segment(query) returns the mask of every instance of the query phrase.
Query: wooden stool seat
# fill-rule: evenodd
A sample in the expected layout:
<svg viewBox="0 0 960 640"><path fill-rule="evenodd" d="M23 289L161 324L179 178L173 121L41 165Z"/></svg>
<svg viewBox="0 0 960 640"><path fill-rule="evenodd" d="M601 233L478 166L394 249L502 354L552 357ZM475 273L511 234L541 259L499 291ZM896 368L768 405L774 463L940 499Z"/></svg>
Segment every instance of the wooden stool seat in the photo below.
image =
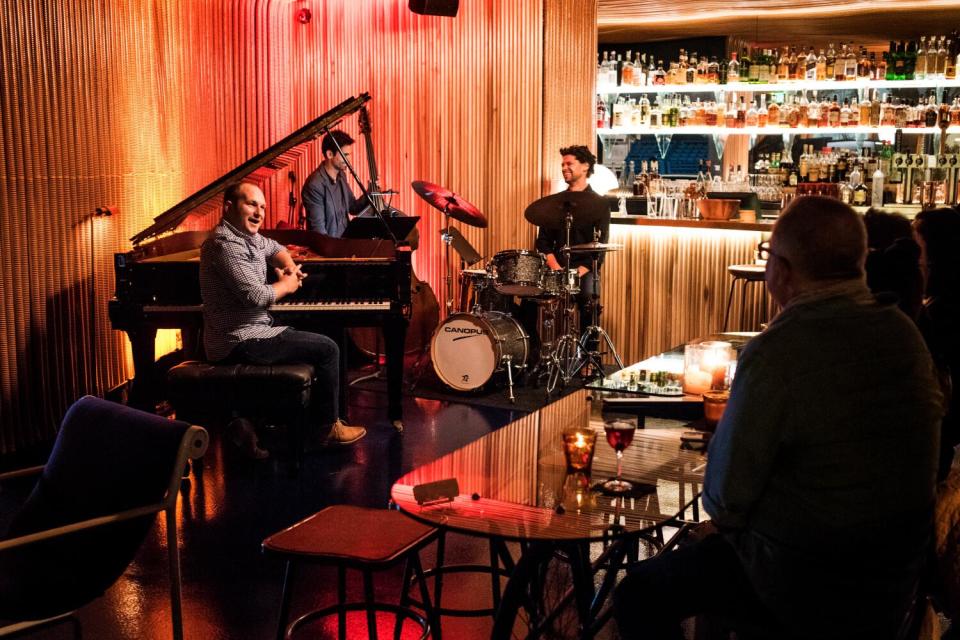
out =
<svg viewBox="0 0 960 640"><path fill-rule="evenodd" d="M335 615L338 619L338 638L345 639L347 635L347 613L359 611L366 612L367 637L373 640L377 638L377 612L388 613L395 617L394 637L400 637L403 620L409 620L418 625L423 640L433 631L433 638L439 638L439 614L431 604L418 552L438 536L438 530L419 523L396 511L338 505L329 507L265 539L262 546L264 552L277 555L287 561L277 635L278 640L291 638L298 630L317 619ZM302 615L288 625L292 587L298 565L303 562L337 566L337 603ZM399 604L377 602L374 595L373 571L388 568L403 560L405 564ZM363 575L364 601L347 603L346 572L348 568L360 571ZM421 602L413 602L407 592L411 584L418 584L420 591ZM417 613L410 605L421 606L425 615Z"/></svg>
<svg viewBox="0 0 960 640"><path fill-rule="evenodd" d="M352 566L367 565L378 568L392 564L431 541L438 533L435 529L419 523L396 511L339 505L329 507L265 539L263 543L263 551L321 563L337 564L342 562Z"/></svg>
<svg viewBox="0 0 960 640"><path fill-rule="evenodd" d="M737 330L745 330L747 287L753 283L764 283L766 269L765 265L749 264L737 264L727 266L728 272L733 277L728 295L724 317L723 331L727 331L734 293L737 283L741 281L741 296L740 325ZM763 318L767 317L765 312Z"/></svg>

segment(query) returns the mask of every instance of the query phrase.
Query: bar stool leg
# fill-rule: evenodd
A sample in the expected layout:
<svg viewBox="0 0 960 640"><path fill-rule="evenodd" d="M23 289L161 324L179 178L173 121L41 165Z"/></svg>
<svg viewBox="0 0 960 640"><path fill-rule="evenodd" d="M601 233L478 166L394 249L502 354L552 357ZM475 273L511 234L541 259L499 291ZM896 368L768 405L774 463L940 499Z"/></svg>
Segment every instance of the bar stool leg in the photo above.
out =
<svg viewBox="0 0 960 640"><path fill-rule="evenodd" d="M741 297L740 320L739 330L741 331L745 330L747 326L746 322L747 314L747 300L748 286L751 282L748 280L744 280L741 285Z"/></svg>
<svg viewBox="0 0 960 640"><path fill-rule="evenodd" d="M376 610L374 609L375 599L373 580L372 572L368 569L363 569L363 577L365 596L365 600L367 607L367 616L368 636L369 640L377 640L377 629Z"/></svg>
<svg viewBox="0 0 960 640"><path fill-rule="evenodd" d="M492 605L495 611L500 608L501 594L499 568L499 553L494 543L491 539L489 542L489 551L491 574Z"/></svg>
<svg viewBox="0 0 960 640"><path fill-rule="evenodd" d="M411 581L411 577L413 573L413 562L412 557L416 557L416 552L412 556L407 558L404 564L404 569L401 583L402 584L399 606L404 607L408 605L410 599L408 591ZM403 622L402 616L397 615L394 628L394 640L400 640L402 632Z"/></svg>
<svg viewBox="0 0 960 640"><path fill-rule="evenodd" d="M734 277L731 283L727 299L723 327L723 331L726 332L728 328L729 315L731 310L732 300L734 295L737 278Z"/></svg>
<svg viewBox="0 0 960 640"><path fill-rule="evenodd" d="M345 609L343 608L346 603L347 596L346 593L346 567L343 565L338 565L338 631L338 640L346 640L347 622Z"/></svg>
<svg viewBox="0 0 960 640"><path fill-rule="evenodd" d="M441 623L440 614L437 608L431 603L426 581L424 577L422 564L419 556L419 552L415 552L410 560L410 563L419 583L421 598L424 604L426 614L431 627L431 637L435 640L441 640Z"/></svg>
<svg viewBox="0 0 960 640"><path fill-rule="evenodd" d="M441 529L438 536L434 577L434 605L438 610L442 610L442 581L445 551L445 538L446 532Z"/></svg>
<svg viewBox="0 0 960 640"><path fill-rule="evenodd" d="M294 579L295 566L293 562L289 560L286 563L283 582L281 604L278 625L277 636L277 640L284 640L286 635L286 628L288 623L291 595L293 579Z"/></svg>

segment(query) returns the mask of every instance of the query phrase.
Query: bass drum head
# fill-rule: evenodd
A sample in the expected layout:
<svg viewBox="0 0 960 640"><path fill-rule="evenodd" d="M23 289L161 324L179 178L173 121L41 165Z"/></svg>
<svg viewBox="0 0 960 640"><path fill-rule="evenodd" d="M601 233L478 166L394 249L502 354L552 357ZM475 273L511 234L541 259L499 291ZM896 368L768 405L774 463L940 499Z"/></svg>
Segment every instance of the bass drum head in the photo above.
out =
<svg viewBox="0 0 960 640"><path fill-rule="evenodd" d="M434 369L439 378L451 388L462 391L474 390L487 382L499 366L497 350L488 324L481 317L466 313L459 313L450 316L438 326L431 343L431 357Z"/></svg>
<svg viewBox="0 0 960 640"><path fill-rule="evenodd" d="M529 337L521 325L508 314L491 312L480 315L463 313L451 315L437 329L431 343L431 354L434 368L439 378L451 388L461 391L471 391L484 385L492 378L493 374L507 366L508 361L513 367L521 369L525 366L529 357Z"/></svg>

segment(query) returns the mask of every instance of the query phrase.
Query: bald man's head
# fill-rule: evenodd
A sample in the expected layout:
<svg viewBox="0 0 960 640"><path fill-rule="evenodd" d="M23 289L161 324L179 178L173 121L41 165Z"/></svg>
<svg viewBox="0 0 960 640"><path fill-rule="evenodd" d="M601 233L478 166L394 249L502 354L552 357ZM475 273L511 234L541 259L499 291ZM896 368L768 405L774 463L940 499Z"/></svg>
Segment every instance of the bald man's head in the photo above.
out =
<svg viewBox="0 0 960 640"><path fill-rule="evenodd" d="M862 219L852 208L833 198L806 196L793 200L780 216L774 228L770 242L773 265L768 261L768 288L781 305L799 291L815 287L820 283L864 278L864 267L867 251L867 237Z"/></svg>

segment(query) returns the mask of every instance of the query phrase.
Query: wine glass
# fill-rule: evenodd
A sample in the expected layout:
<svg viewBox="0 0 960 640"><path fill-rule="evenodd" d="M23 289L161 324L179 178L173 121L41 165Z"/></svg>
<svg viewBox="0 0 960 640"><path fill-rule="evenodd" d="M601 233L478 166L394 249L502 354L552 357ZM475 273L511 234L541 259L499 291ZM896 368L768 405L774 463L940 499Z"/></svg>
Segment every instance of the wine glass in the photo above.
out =
<svg viewBox="0 0 960 640"><path fill-rule="evenodd" d="M623 452L632 442L637 426L632 422L623 419L604 422L604 430L608 444L616 450L617 464L616 477L603 483L602 488L606 491L612 493L625 493L633 490L633 484L628 481L622 479L622 464Z"/></svg>

